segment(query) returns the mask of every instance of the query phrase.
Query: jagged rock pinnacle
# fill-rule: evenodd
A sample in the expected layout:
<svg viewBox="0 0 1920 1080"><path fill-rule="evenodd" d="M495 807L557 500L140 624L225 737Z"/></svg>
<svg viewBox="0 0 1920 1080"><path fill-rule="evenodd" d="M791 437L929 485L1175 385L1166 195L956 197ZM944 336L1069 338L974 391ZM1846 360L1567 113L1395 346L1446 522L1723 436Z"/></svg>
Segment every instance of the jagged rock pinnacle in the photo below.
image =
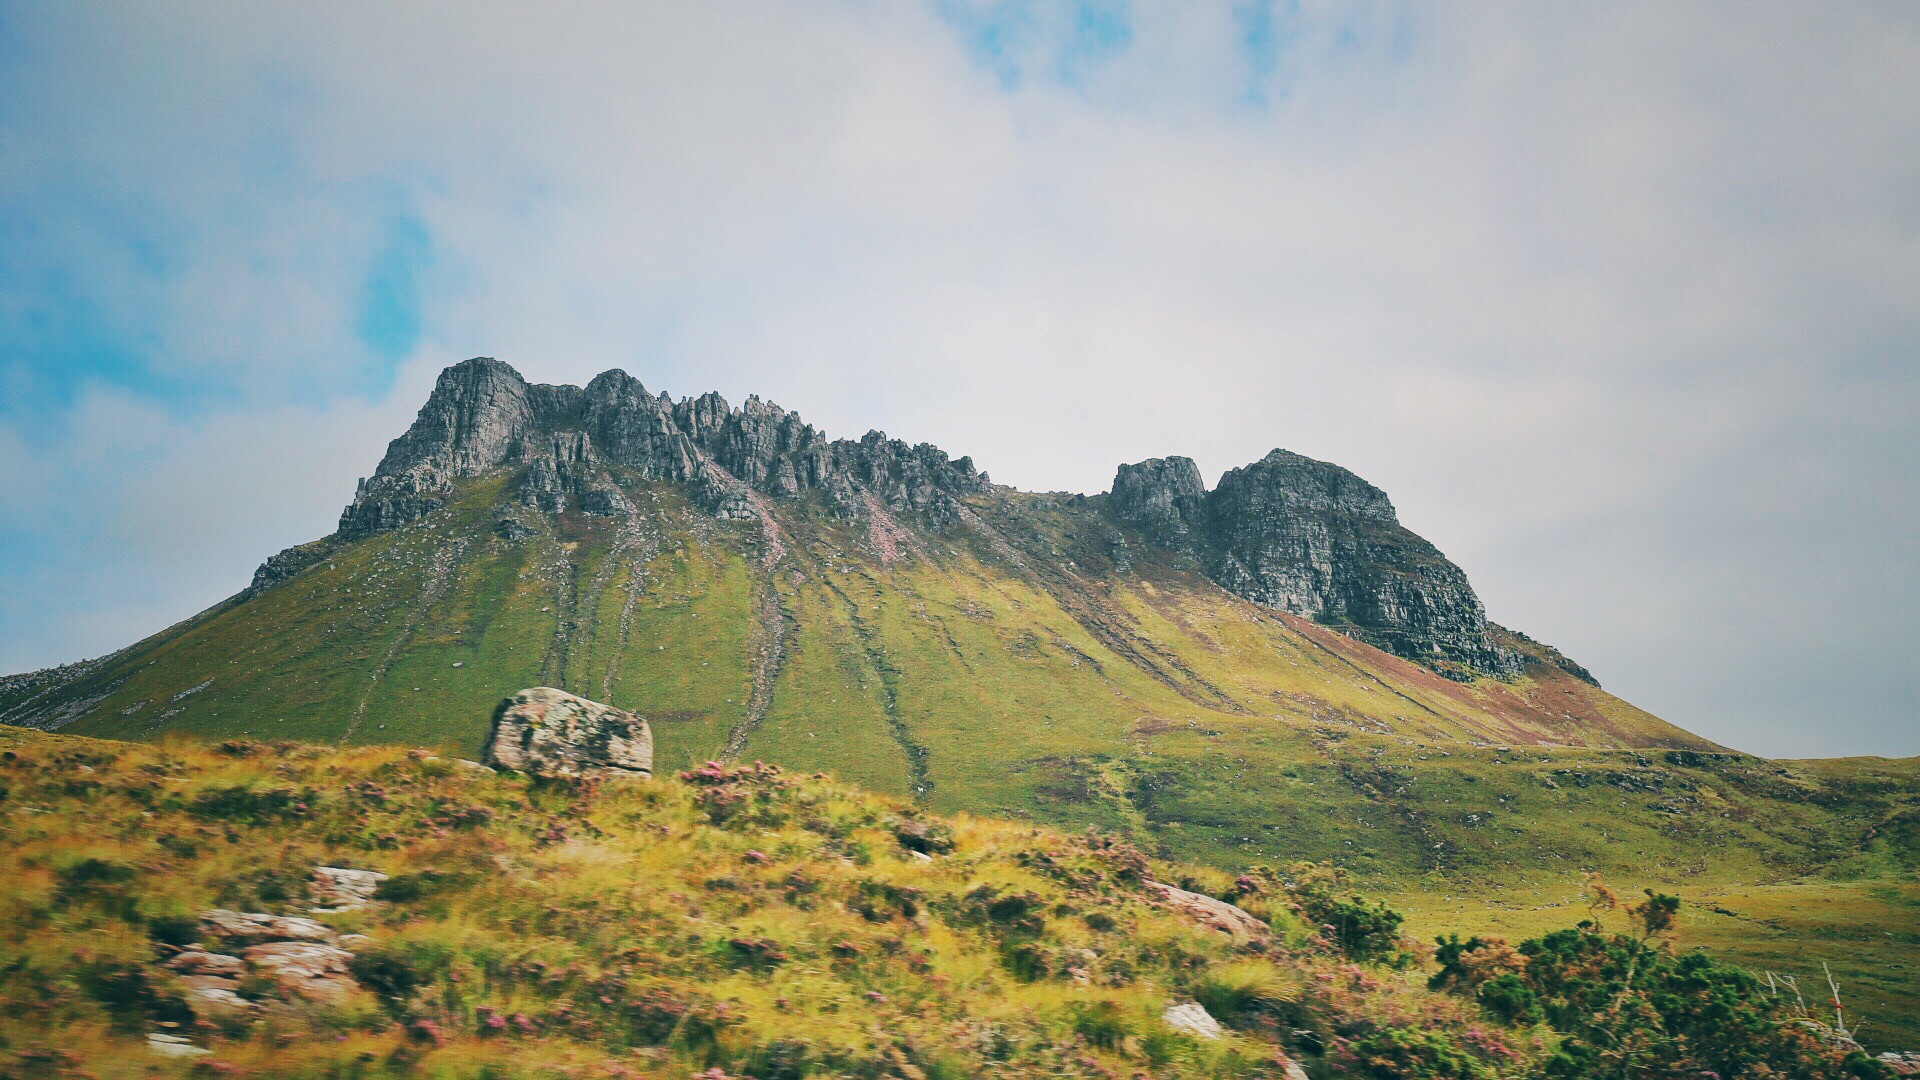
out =
<svg viewBox="0 0 1920 1080"><path fill-rule="evenodd" d="M955 499L983 488L988 481L965 456L956 460L928 444L911 446L873 431L859 441L830 440L798 416L753 396L738 410L714 392L678 402L650 394L639 381L621 371L604 372L584 387L529 384L510 366L490 358L477 358L446 368L410 430L392 443L374 476L364 481L340 521L339 533L348 539L399 527L438 509L456 482L508 466L521 471L517 491L524 504L551 512L573 504L588 514L624 513L627 503L609 469L626 469L643 479L688 483L703 503L721 517L752 518L755 494L789 498L818 490L842 514L857 515L870 495L891 510L948 514Z"/></svg>
<svg viewBox="0 0 1920 1080"><path fill-rule="evenodd" d="M1247 600L1351 630L1373 644L1455 676L1482 673L1505 677L1519 673L1519 656L1495 643L1482 606L1463 573L1428 542L1400 525L1386 493L1341 467L1277 449L1258 462L1226 472L1215 491L1207 493L1191 460L1184 458L1155 459L1118 469L1110 504L1113 512L1160 545L1199 559L1214 582Z"/></svg>
<svg viewBox="0 0 1920 1080"><path fill-rule="evenodd" d="M960 520L962 499L986 489L988 481L965 456L954 460L928 443L912 446L873 430L858 440L831 440L795 414L754 396L736 409L715 392L678 401L652 393L626 372L608 370L583 387L529 384L513 367L491 358L475 358L445 369L412 427L395 442L340 518L339 537L349 540L403 526L441 508L461 481L508 470L513 497L532 510L621 517L634 511L626 490L634 480L684 483L697 502L722 519L766 519L768 502L819 495L836 517L863 518L879 508L939 527ZM1430 544L1401 526L1385 493L1343 468L1277 449L1258 462L1228 472L1209 493L1193 460L1175 455L1119 467L1108 502L1112 514L1153 544L1194 561L1221 587L1255 603L1316 619L1453 677L1517 674L1520 658L1497 642L1465 575ZM324 544L269 559L254 587L270 585L324 555Z"/></svg>

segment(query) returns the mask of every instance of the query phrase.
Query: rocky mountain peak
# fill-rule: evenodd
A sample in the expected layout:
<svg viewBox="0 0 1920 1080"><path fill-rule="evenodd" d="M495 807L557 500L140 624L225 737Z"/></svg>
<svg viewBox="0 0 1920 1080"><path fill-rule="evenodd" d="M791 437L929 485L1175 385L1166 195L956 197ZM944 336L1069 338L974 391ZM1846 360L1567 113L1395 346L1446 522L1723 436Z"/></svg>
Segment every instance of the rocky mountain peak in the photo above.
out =
<svg viewBox="0 0 1920 1080"><path fill-rule="evenodd" d="M1462 571L1425 540L1401 526L1386 493L1344 468L1277 448L1256 463L1227 471L1214 491L1208 493L1192 460L1178 456L1120 466L1108 501L1112 512L1157 544L1196 559L1216 583L1247 600L1342 628L1373 644L1454 677L1518 674L1520 657L1496 643L1482 606Z"/></svg>
<svg viewBox="0 0 1920 1080"><path fill-rule="evenodd" d="M1168 456L1119 466L1109 498L1115 514L1135 525L1152 541L1170 549L1196 555L1203 542L1206 489L1196 463L1186 456Z"/></svg>
<svg viewBox="0 0 1920 1080"><path fill-rule="evenodd" d="M665 394L655 396L624 371L606 371L583 387L530 384L511 366L490 358L475 358L446 368L409 431L394 441L373 477L363 480L339 524L342 537L365 536L407 524L440 507L458 482L504 468L520 474L516 489L525 504L549 512L576 506L585 513L618 515L628 508L613 471L622 470L639 479L688 483L700 501L721 517L754 517L758 495L792 498L818 491L839 514L859 515L872 497L891 510L948 515L956 499L979 490L989 482L966 457L955 460L928 444L911 446L873 431L859 441L832 440L794 414L756 396L736 410L715 392L675 402Z"/></svg>
<svg viewBox="0 0 1920 1080"><path fill-rule="evenodd" d="M511 366L490 358L475 358L445 369L411 428L394 442L341 517L339 535L351 539L407 525L443 505L461 482L495 472L508 472L512 496L532 510L621 517L635 512L627 492L636 480L681 483L700 505L720 518L766 519L771 501L818 497L835 516L862 519L880 507L939 527L960 518L960 500L984 489L989 480L965 457L954 459L930 444L909 445L875 430L856 440L833 440L795 414L755 395L736 408L714 392L675 401L622 371L603 372L584 386L530 384ZM1219 585L1250 601L1338 626L1371 643L1454 676L1517 673L1518 657L1496 644L1482 607L1461 570L1423 539L1402 527L1385 492L1341 467L1276 448L1257 462L1227 472L1210 493L1192 459L1173 455L1119 467L1107 503L1111 514L1152 544L1191 560ZM261 568L268 585L320 557L311 544Z"/></svg>
<svg viewBox="0 0 1920 1080"><path fill-rule="evenodd" d="M1343 467L1277 448L1258 461L1223 474L1219 486L1223 500L1248 507L1271 504L1303 513L1343 514L1397 524L1395 509L1384 492Z"/></svg>

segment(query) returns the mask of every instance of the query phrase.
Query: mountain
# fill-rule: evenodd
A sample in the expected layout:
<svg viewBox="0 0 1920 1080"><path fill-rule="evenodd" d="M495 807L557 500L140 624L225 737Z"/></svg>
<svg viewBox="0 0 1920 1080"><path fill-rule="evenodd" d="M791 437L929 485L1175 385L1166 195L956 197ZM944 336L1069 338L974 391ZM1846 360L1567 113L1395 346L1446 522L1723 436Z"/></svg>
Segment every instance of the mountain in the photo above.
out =
<svg viewBox="0 0 1920 1080"><path fill-rule="evenodd" d="M241 595L102 661L12 678L0 690L0 718L15 724L115 736L282 734L337 741L409 739L473 747L486 706L506 687L547 682L660 717L666 751L683 761L747 755L830 768L881 790L908 791L946 806L977 806L982 790L1025 804L1076 779L1090 763L1157 755L1179 762L1368 733L1463 749L1508 746L1721 750L1606 694L1582 667L1490 622L1461 570L1400 523L1386 494L1342 468L1279 450L1205 488L1190 458L1159 459L1118 468L1113 493L1094 497L1028 494L994 484L967 459L883 436L833 441L794 414L753 397L736 409L713 393L676 402L615 371L580 387L529 384L508 365L482 357L447 369L421 412L344 509L335 535L269 557Z"/></svg>
<svg viewBox="0 0 1920 1080"><path fill-rule="evenodd" d="M662 771L717 760L765 760L915 800L934 812L970 811L1122 833L1153 853L1232 868L1299 859L1336 861L1436 925L1463 927L1463 904L1521 923L1565 901L1586 869L1642 884L1716 891L1724 911L1791 909L1763 924L1729 913L1724 938L1798 948L1835 924L1803 925L1782 890L1812 881L1849 911L1913 902L1911 822L1920 811L1920 762L1776 763L1726 750L1608 694L1580 664L1489 619L1461 569L1400 523L1388 495L1345 469L1279 449L1206 487L1191 459L1169 457L1120 466L1108 494L1031 494L995 484L968 459L875 433L833 440L792 413L753 397L736 409L714 394L676 401L617 371L579 387L529 384L507 364L479 358L446 369L416 420L358 489L334 534L268 557L242 593L108 657L0 680L0 721L72 734L148 741L183 736L427 745L472 755L500 698L524 686L552 685L648 715ZM1880 992L1920 1015L1920 939L1862 953Z"/></svg>

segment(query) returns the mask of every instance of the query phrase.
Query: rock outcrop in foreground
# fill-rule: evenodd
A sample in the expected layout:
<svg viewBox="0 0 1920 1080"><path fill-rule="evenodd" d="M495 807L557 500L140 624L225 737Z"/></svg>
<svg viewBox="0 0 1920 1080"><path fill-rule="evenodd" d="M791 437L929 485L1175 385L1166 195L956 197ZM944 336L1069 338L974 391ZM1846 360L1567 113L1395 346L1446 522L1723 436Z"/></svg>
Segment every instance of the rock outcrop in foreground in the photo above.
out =
<svg viewBox="0 0 1920 1080"><path fill-rule="evenodd" d="M610 776L648 778L653 771L653 738L646 720L628 712L545 686L521 690L504 704L487 747L488 760L499 767L547 778L605 777Z"/></svg>

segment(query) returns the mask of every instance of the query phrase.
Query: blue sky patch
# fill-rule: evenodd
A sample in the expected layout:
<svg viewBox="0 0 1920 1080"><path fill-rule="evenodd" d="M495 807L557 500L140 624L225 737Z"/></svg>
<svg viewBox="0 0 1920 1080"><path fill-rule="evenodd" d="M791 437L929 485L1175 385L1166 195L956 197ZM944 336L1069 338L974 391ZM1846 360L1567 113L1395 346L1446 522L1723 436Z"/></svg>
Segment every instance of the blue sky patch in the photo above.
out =
<svg viewBox="0 0 1920 1080"><path fill-rule="evenodd" d="M1013 90L1035 78L1066 86L1079 86L1096 67L1124 53L1134 42L1130 6L1125 0L1085 0L1070 4L1042 3L1035 0L991 0L987 3L941 0L936 6L941 17L958 31L971 59L994 73L1004 90Z"/></svg>
<svg viewBox="0 0 1920 1080"><path fill-rule="evenodd" d="M387 225L383 241L369 269L362 290L354 332L376 357L387 362L396 361L411 352L421 336L422 304L419 276L432 262L430 235L417 215L396 215Z"/></svg>

